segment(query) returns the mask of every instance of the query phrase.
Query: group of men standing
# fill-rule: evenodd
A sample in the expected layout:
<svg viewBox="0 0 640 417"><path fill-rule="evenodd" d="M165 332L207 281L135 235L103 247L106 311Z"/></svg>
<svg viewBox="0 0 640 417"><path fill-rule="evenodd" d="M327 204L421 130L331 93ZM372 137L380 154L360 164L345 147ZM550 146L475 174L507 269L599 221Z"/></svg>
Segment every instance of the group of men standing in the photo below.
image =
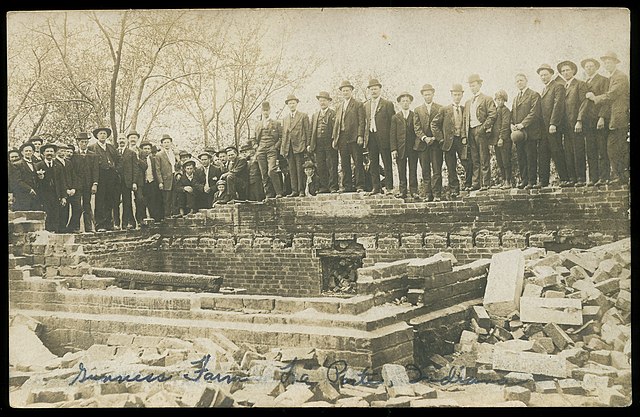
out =
<svg viewBox="0 0 640 417"><path fill-rule="evenodd" d="M554 161L560 186L590 186L614 183L628 183L629 78L615 67L620 61L612 51L600 57L609 77L598 74L600 62L592 57L580 61L588 79L576 79L578 66L570 60L561 62L554 68L545 63L536 70L544 86L540 93L529 88L527 76L521 72L514 77L518 93L507 109L508 93L498 90L493 98L481 92L483 81L477 73L467 79L472 96L462 105L464 87L455 83L450 90L451 104L443 105L434 102L435 87L425 83L420 90L424 103L412 110L413 95L403 91L397 98L400 110L382 96L382 84L374 78L368 82L369 99L363 103L353 97L354 87L348 80L338 86L342 98L334 109L329 106L333 100L328 92L322 90L316 97L320 108L310 117L297 109L299 99L291 94L285 99L286 110L281 122L271 118L271 105L263 101L260 119L252 131L250 142L239 150L232 146L220 151L208 149L198 155L199 168L189 152L176 153L171 136L162 135L159 150L134 131L118 141L117 148L108 141L112 130L100 127L92 132L97 142L90 146L88 133L77 134L76 146L46 143L36 136L9 154L9 187L15 197L15 210L46 210L48 231L78 232L83 213L85 231L139 227L147 217L157 220L236 200L247 201L342 192L392 193L400 197L440 201L443 197L442 164L447 166L449 198L455 198L461 190L485 190L491 187L531 189L550 186L550 162ZM491 178L491 159L494 154L500 173L498 183ZM515 146L520 178L516 183L511 163ZM418 162L424 189L418 191ZM394 190L394 165L400 185ZM91 196L95 195L95 216L91 208ZM458 161L464 170L461 178L458 174ZM367 153L371 165L365 171ZM338 176L338 163L343 174Z"/></svg>

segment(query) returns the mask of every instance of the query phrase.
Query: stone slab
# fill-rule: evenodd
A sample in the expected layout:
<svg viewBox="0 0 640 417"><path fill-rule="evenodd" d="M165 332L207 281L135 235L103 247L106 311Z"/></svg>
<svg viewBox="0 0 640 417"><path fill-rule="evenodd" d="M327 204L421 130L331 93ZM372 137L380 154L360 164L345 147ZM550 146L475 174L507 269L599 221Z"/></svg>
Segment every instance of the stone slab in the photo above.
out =
<svg viewBox="0 0 640 417"><path fill-rule="evenodd" d="M559 298L546 298L522 297L520 300L520 317L523 322L546 323L552 323L574 325L583 325L581 300L577 299Z"/></svg>

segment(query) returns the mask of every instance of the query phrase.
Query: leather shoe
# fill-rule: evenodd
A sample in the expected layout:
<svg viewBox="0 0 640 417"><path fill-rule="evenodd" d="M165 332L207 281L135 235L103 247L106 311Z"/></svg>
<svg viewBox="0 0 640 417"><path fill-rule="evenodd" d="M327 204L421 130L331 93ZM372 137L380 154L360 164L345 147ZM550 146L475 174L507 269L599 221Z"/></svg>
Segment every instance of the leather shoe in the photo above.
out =
<svg viewBox="0 0 640 417"><path fill-rule="evenodd" d="M488 187L486 186L482 186L481 188L480 186L480 191L487 191L488 189Z"/></svg>
<svg viewBox="0 0 640 417"><path fill-rule="evenodd" d="M526 190L530 190L534 187L531 185L527 185L523 188Z"/></svg>
<svg viewBox="0 0 640 417"><path fill-rule="evenodd" d="M291 197L298 197L299 195L299 193L298 192L294 192L289 195Z"/></svg>
<svg viewBox="0 0 640 417"><path fill-rule="evenodd" d="M434 197L433 200L433 202L440 202L441 200L441 198L439 197Z"/></svg>

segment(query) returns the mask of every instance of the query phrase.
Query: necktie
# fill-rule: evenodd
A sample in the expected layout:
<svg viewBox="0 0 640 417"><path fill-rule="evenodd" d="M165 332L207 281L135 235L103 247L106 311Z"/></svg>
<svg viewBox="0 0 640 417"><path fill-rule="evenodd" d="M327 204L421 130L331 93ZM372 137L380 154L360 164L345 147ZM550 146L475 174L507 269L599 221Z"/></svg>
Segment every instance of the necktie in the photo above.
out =
<svg viewBox="0 0 640 417"><path fill-rule="evenodd" d="M341 122L341 130L344 131L345 129L344 123L345 121L345 114L348 106L348 102L344 102L342 107Z"/></svg>
<svg viewBox="0 0 640 417"><path fill-rule="evenodd" d="M205 174L205 178L206 182L205 183L208 188L209 186L209 179L208 175L209 167L205 167L205 171L204 169Z"/></svg>

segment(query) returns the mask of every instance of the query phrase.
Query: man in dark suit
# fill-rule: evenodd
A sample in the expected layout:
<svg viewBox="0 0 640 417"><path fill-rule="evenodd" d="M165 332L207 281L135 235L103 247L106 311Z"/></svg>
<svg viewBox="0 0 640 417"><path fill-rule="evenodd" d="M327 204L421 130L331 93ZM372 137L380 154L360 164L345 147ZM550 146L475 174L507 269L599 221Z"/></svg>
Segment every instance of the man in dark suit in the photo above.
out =
<svg viewBox="0 0 640 417"><path fill-rule="evenodd" d="M464 147L467 145L466 138L462 138L464 121L463 118L464 107L460 105L464 92L462 85L458 84L454 84L450 90L452 98L452 104L441 107L436 115L433 119L430 126L436 139L439 143L444 153L444 157L448 173L448 181L450 196L452 199L459 195L460 187L460 183L457 172L457 162L459 158L466 170L471 169L465 161L466 157Z"/></svg>
<svg viewBox="0 0 640 417"><path fill-rule="evenodd" d="M303 165L304 170L305 174L305 195L310 196L314 196L318 194L320 188L320 184L318 180L318 177L315 173L315 165L312 161L308 160Z"/></svg>
<svg viewBox="0 0 640 417"><path fill-rule="evenodd" d="M142 182L140 182L140 171L137 142L137 139L132 139L140 136L135 132L130 132L126 138L130 141L129 145L123 151L121 155L121 183L122 189L122 227L128 229L132 229L136 228L136 220L133 213L132 194L137 195L138 188L142 188ZM136 207L138 203L136 200Z"/></svg>
<svg viewBox="0 0 640 417"><path fill-rule="evenodd" d="M43 208L46 214L45 225L46 230L52 232L57 232L59 225L59 209L61 202L58 197L55 180L54 169L54 161L58 146L48 143L41 146L41 153L43 160L35 164L35 168L38 179L36 191Z"/></svg>
<svg viewBox="0 0 640 417"><path fill-rule="evenodd" d="M554 70L549 64L543 64L536 70L544 85L541 95L540 103L542 119L541 136L538 148L538 165L539 181L542 187L548 186L550 178L550 163L552 159L556 168L557 173L562 187L572 185L569 181L563 144L562 143L561 131L564 121L565 93L564 86L559 83L552 80Z"/></svg>
<svg viewBox="0 0 640 417"><path fill-rule="evenodd" d="M247 196L248 201L260 202L264 200L265 196L259 164L255 156L255 150L253 144L250 142L241 146L240 153L241 157L247 160L249 174L249 178Z"/></svg>
<svg viewBox="0 0 640 417"><path fill-rule="evenodd" d="M408 108L413 100L413 96L407 92L402 92L397 99L402 109L392 117L390 133L390 146L392 158L396 161L399 179L399 195L402 199L407 197L407 164L409 159L409 155L415 154L414 147L416 139L416 135L414 127L414 113ZM417 179L416 166L412 167L409 163L409 188L412 198L417 194ZM430 188L430 182L425 182L425 187ZM417 156L411 156L411 159L417 160Z"/></svg>
<svg viewBox="0 0 640 417"><path fill-rule="evenodd" d="M332 135L332 148L339 150L342 173L342 186L341 190L348 192L354 192L352 177L351 160L353 160L356 180L355 191L360 192L364 191L364 177L363 154L365 127L365 112L362 103L352 97L354 88L349 81L343 81L339 88L343 96L343 100L338 106L336 110L336 120Z"/></svg>
<svg viewBox="0 0 640 417"><path fill-rule="evenodd" d="M564 136L564 147L569 179L574 182L576 186L584 186L586 183L586 170L585 137L583 131L583 122L587 105L586 93L588 92L588 88L585 82L574 78L577 71L577 65L570 61L563 61L556 67L566 82L565 87L565 113Z"/></svg>
<svg viewBox="0 0 640 417"><path fill-rule="evenodd" d="M285 101L289 111L287 111L283 119L283 138L281 143L280 154L287 159L289 166L291 178L291 186L292 190L291 197L296 197L300 195L304 195L304 189L305 185L303 164L304 162L304 155L307 150L309 143L310 132L308 115L297 110L299 99L293 95L289 95Z"/></svg>
<svg viewBox="0 0 640 417"><path fill-rule="evenodd" d="M465 184L468 190L487 190L491 185L490 156L489 143L491 130L496 118L496 107L492 98L480 92L483 81L478 74L471 74L468 79L468 83L473 96L465 104L463 136L467 138L470 157L470 164L472 168L472 174L470 179L467 173ZM471 178L471 184L468 183Z"/></svg>
<svg viewBox="0 0 640 417"><path fill-rule="evenodd" d="M590 100L587 100L587 107L584 115L583 130L585 135L587 160L588 164L589 178L587 185L591 186L596 185L601 185L606 181L608 181L610 168L606 146L606 120L610 118L609 112L610 108L602 103L596 104ZM581 61L581 66L585 70L587 79L586 82L588 91L592 92L596 96L604 94L607 92L609 85L609 80L597 72L600 67L600 63L595 58L588 58Z"/></svg>
<svg viewBox="0 0 640 417"><path fill-rule="evenodd" d="M370 99L364 103L365 117L364 148L369 150L370 164L370 173L372 180L372 187L371 195L377 194L382 192L380 181L380 156L383 162L385 175L385 185L387 192L392 193L393 187L392 162L389 137L390 133L391 119L395 113L395 109L393 103L381 97L382 85L376 78L369 81L368 89L371 95Z"/></svg>
<svg viewBox="0 0 640 417"><path fill-rule="evenodd" d="M140 166L142 170L143 180L141 206L136 209L136 214L139 225L142 219L146 218L148 208L149 216L157 222L161 221L163 217L162 197L159 190L155 155L153 153L155 147L151 142L145 141L140 144Z"/></svg>
<svg viewBox="0 0 640 417"><path fill-rule="evenodd" d="M22 159L15 163L14 167L13 174L9 179L13 184L12 189L15 201L13 206L15 211L37 211L42 210L42 204L37 192L38 177L36 171L36 163L33 159L34 147L31 142L25 142L19 149Z"/></svg>
<svg viewBox="0 0 640 417"><path fill-rule="evenodd" d="M211 208L213 201L213 196L216 191L216 183L222 174L220 168L211 164L211 155L207 152L202 152L198 157L202 166L195 171L196 183L202 184L202 192L199 199L198 208L206 209Z"/></svg>
<svg viewBox="0 0 640 417"><path fill-rule="evenodd" d="M32 143L34 150L33 156L32 158L34 162L35 163L39 162L43 160L43 156L41 153L41 146L43 145L44 141L41 137L36 135L36 136L31 137L28 141Z"/></svg>
<svg viewBox="0 0 640 417"><path fill-rule="evenodd" d="M325 193L331 192L334 193L338 191L338 152L331 145L331 136L335 122L336 112L328 106L332 99L327 91L321 91L316 97L320 105L320 109L312 115L311 124L311 138L308 152L314 154L317 167L317 174L320 186L319 193Z"/></svg>
<svg viewBox="0 0 640 417"><path fill-rule="evenodd" d="M195 169L195 161L191 160L183 162L183 174L176 183L176 189L177 201L180 215L189 214L197 210L197 202L200 198L199 194L203 187L203 184L199 183L194 175Z"/></svg>
<svg viewBox="0 0 640 417"><path fill-rule="evenodd" d="M175 179L175 175L178 171L179 163L173 148L172 138L167 134L163 134L161 140L162 149L155 156L155 176L158 182L158 187L161 194L165 218L169 218L173 213L174 187Z"/></svg>
<svg viewBox="0 0 640 417"><path fill-rule="evenodd" d="M68 145L61 143L57 145L56 157L53 161L53 171L57 197L60 203L58 206L58 221L57 232L64 233L68 231L67 226L69 219L71 205L77 211L79 203L76 197L76 186L75 169L71 162L66 160L66 154L69 150Z"/></svg>
<svg viewBox="0 0 640 417"><path fill-rule="evenodd" d="M97 143L88 146L89 150L97 155L99 170L98 181L93 183L97 186L95 201L95 218L96 228L98 232L110 230L114 230L114 221L113 214L115 205L118 204L119 188L120 187L118 174L116 170L116 166L119 162L119 157L118 152L112 144L107 142L107 138L111 135L111 129L107 128L98 128L93 131L93 136L97 139Z"/></svg>
<svg viewBox="0 0 640 417"><path fill-rule="evenodd" d="M587 98L596 104L602 104L609 107L608 113L610 117L607 139L607 152L611 166L612 180L608 183L627 185L629 178L629 143L627 138L629 126L629 101L630 89L628 76L616 68L620 61L614 52L607 52L601 59L605 68L610 75L608 90L603 94L597 96L592 92L588 93Z"/></svg>
<svg viewBox="0 0 640 417"><path fill-rule="evenodd" d="M271 119L270 114L270 103L265 101L261 106L262 112L260 121L258 121L254 130L254 135L251 139L258 146L256 152L256 159L259 165L262 178L262 183L265 195L269 198L278 198L283 197L283 192L282 179L277 167L282 135L282 127L278 121ZM213 189L211 196L216 192L215 183L211 185ZM221 168L220 173L224 172Z"/></svg>
<svg viewBox="0 0 640 417"><path fill-rule="evenodd" d="M225 179L227 187L226 189L230 198L234 200L247 200L248 195L249 173L248 165L246 159L239 157L237 147L231 146L226 148L228 160L228 171L221 175L221 179Z"/></svg>
<svg viewBox="0 0 640 417"><path fill-rule="evenodd" d="M94 232L94 217L91 202L92 195L96 193L99 176L99 162L96 154L88 150L89 135L85 132L81 132L76 136L77 149L72 156L71 162L74 168L77 181L76 186L76 191L79 201L81 210L76 211L72 211L69 227L71 231L78 231L80 228L80 217L83 216L84 228L85 232Z"/></svg>
<svg viewBox="0 0 640 417"><path fill-rule="evenodd" d="M538 142L541 135L541 123L540 94L527 87L528 80L525 74L520 73L515 76L516 86L519 91L513 102L511 115L512 117L511 122L512 138L514 137L513 132L517 131L521 131L525 139L516 143L517 154L521 180L517 188L531 189L540 187L537 183L537 158Z"/></svg>
<svg viewBox="0 0 640 417"><path fill-rule="evenodd" d="M435 90L433 86L429 84L425 84L421 89L421 93L424 99L424 104L416 108L414 112L414 127L416 138L413 149L408 151L409 175L409 184L412 196L414 199L418 195L413 195L416 191L412 190L412 178L417 175L417 162L420 161L421 171L425 190L424 197L429 201L440 201L442 194L442 176L443 154L441 142L436 139L431 127L431 123L440 110L442 106L433 101Z"/></svg>

